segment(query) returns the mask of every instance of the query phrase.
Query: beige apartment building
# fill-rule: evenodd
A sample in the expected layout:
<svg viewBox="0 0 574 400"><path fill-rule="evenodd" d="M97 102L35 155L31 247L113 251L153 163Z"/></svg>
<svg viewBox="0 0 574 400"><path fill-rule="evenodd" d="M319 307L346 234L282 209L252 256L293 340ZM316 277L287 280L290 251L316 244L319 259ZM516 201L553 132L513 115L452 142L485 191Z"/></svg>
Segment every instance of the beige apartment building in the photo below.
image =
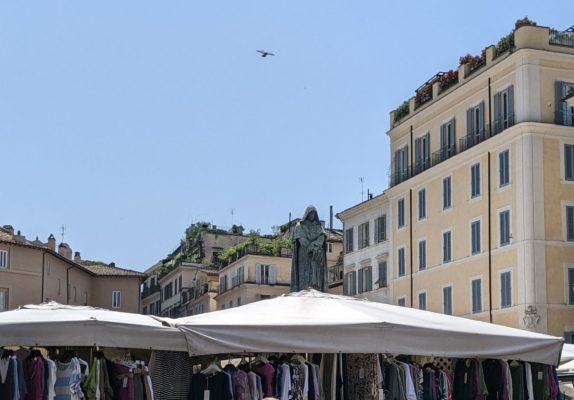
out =
<svg viewBox="0 0 574 400"><path fill-rule="evenodd" d="M292 254L289 249L282 249L279 255L271 255L262 251L256 244L245 247L226 265L219 271L219 292L216 298L218 309L223 309L235 307L265 299L273 298L290 292L291 274L291 258Z"/></svg>
<svg viewBox="0 0 574 400"><path fill-rule="evenodd" d="M493 46L449 74L439 74L419 88L415 97L391 114L391 128L388 133L391 142L392 170L389 188L382 195L340 213L346 232L345 276L346 292L355 293L357 266L384 265L386 292L383 299L391 303L461 316L565 337L571 342L574 322L574 109L562 100L574 86L574 32L560 32L538 26L521 26L514 31L515 47L510 50ZM387 244L365 240L375 229L375 219L384 216ZM381 286L373 284L362 288L366 293ZM372 257L361 257L378 246Z"/></svg>
<svg viewBox="0 0 574 400"><path fill-rule="evenodd" d="M100 263L88 263L82 260L78 251L72 258L72 251L66 243L60 243L56 252L56 240L51 234L46 244L38 240L30 241L10 226L6 225L0 228L0 311L15 309L22 305L54 301L64 304L87 305L125 312L139 312L139 286L145 274Z"/></svg>

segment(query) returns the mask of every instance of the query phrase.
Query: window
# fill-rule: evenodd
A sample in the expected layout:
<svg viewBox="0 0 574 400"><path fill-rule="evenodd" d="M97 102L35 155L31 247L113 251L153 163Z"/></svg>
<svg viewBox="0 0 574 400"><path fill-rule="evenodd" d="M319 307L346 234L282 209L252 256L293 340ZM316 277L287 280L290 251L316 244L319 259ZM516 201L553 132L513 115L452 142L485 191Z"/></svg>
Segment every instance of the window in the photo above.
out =
<svg viewBox="0 0 574 400"><path fill-rule="evenodd" d="M386 215L383 215L375 219L375 243L378 243L387 240L386 227Z"/></svg>
<svg viewBox="0 0 574 400"><path fill-rule="evenodd" d="M406 299L405 297L401 297L397 299L397 305L400 306L405 307L406 305Z"/></svg>
<svg viewBox="0 0 574 400"><path fill-rule="evenodd" d="M419 309L421 310L425 310L427 309L426 300L426 292L420 292L418 295L418 299Z"/></svg>
<svg viewBox="0 0 574 400"><path fill-rule="evenodd" d="M574 88L574 84L560 81L556 81L556 98L555 105L556 103L555 116L555 123L561 125L574 126L574 107L570 106L565 102L561 100L568 95Z"/></svg>
<svg viewBox="0 0 574 400"><path fill-rule="evenodd" d="M567 271L568 275L567 280L568 278L568 304L570 305L574 305L574 268L568 268Z"/></svg>
<svg viewBox="0 0 574 400"><path fill-rule="evenodd" d="M426 191L425 189L421 189L418 193L419 216L419 220L425 219L426 217Z"/></svg>
<svg viewBox="0 0 574 400"><path fill-rule="evenodd" d="M452 286L447 286L443 287L443 313L447 315L451 315L453 314L452 305Z"/></svg>
<svg viewBox="0 0 574 400"><path fill-rule="evenodd" d="M236 299L236 303L237 307L241 306L241 297L239 297Z"/></svg>
<svg viewBox="0 0 574 400"><path fill-rule="evenodd" d="M566 206L566 240L569 241L574 241L574 206Z"/></svg>
<svg viewBox="0 0 574 400"><path fill-rule="evenodd" d="M512 306L511 285L511 272L507 271L500 274L501 294L501 308L506 308Z"/></svg>
<svg viewBox="0 0 574 400"><path fill-rule="evenodd" d="M452 207L452 200L451 189L452 185L451 178L450 176L443 179L443 210L446 210Z"/></svg>
<svg viewBox="0 0 574 400"><path fill-rule="evenodd" d="M179 283L178 288L179 286L179 292L183 291L182 290L182 276L180 276L179 279Z"/></svg>
<svg viewBox="0 0 574 400"><path fill-rule="evenodd" d="M147 306L143 306L142 313L142 314L147 315L148 313L148 308Z"/></svg>
<svg viewBox="0 0 574 400"><path fill-rule="evenodd" d="M398 208L398 228L401 228L405 226L405 200L403 199L399 199L397 204Z"/></svg>
<svg viewBox="0 0 574 400"><path fill-rule="evenodd" d="M7 288L0 288L0 312L9 310L9 292Z"/></svg>
<svg viewBox="0 0 574 400"><path fill-rule="evenodd" d="M509 150L506 150L499 153L499 187L503 187L509 184L510 182Z"/></svg>
<svg viewBox="0 0 574 400"><path fill-rule="evenodd" d="M366 222L358 226L358 248L361 249L369 246L369 222Z"/></svg>
<svg viewBox="0 0 574 400"><path fill-rule="evenodd" d="M121 306L121 291L116 290L112 292L112 308L120 308Z"/></svg>
<svg viewBox="0 0 574 400"><path fill-rule="evenodd" d="M477 313L482 312L482 283L480 277L471 281L472 303L472 313Z"/></svg>
<svg viewBox="0 0 574 400"><path fill-rule="evenodd" d="M222 275L224 276L220 276L219 289L219 293L223 293L227 291L227 275Z"/></svg>
<svg viewBox="0 0 574 400"><path fill-rule="evenodd" d="M484 118L484 102L479 103L481 104L467 110L467 130L466 147L469 148L481 142L485 139Z"/></svg>
<svg viewBox="0 0 574 400"><path fill-rule="evenodd" d="M350 228L345 230L345 253L349 253L353 252L353 240L354 242L353 233L353 228Z"/></svg>
<svg viewBox="0 0 574 400"><path fill-rule="evenodd" d="M345 274L344 285L344 293L349 296L352 296L357 294L356 276L356 271L352 271Z"/></svg>
<svg viewBox="0 0 574 400"><path fill-rule="evenodd" d="M327 243L327 251L328 253L332 253L333 251L333 244L331 243Z"/></svg>
<svg viewBox="0 0 574 400"><path fill-rule="evenodd" d="M378 282L379 284L379 288L383 288L387 287L387 262L385 261L380 261L378 265L379 278Z"/></svg>
<svg viewBox="0 0 574 400"><path fill-rule="evenodd" d="M4 250L0 250L0 268L8 268L8 252Z"/></svg>
<svg viewBox="0 0 574 400"><path fill-rule="evenodd" d="M452 236L452 232L450 231L446 231L448 232L443 232L443 263L446 263L452 261L452 242L451 244Z"/></svg>
<svg viewBox="0 0 574 400"><path fill-rule="evenodd" d="M571 181L574 180L574 145L570 145L566 144L568 145L564 145L564 152L565 172L564 177L565 175L565 180Z"/></svg>
<svg viewBox="0 0 574 400"><path fill-rule="evenodd" d="M405 250L404 248L400 248L399 250L398 248L398 276L401 277L405 275Z"/></svg>
<svg viewBox="0 0 574 400"><path fill-rule="evenodd" d="M230 299L228 308L232 308L233 306L233 301L231 300Z"/></svg>
<svg viewBox="0 0 574 400"><path fill-rule="evenodd" d="M366 292L371 291L373 286L372 283L372 268L373 267L369 266L363 268L359 270L358 283L358 294Z"/></svg>
<svg viewBox="0 0 574 400"><path fill-rule="evenodd" d="M481 252L481 236L480 221L475 221L471 223L471 254L473 255L477 254Z"/></svg>
<svg viewBox="0 0 574 400"><path fill-rule="evenodd" d="M404 147L396 151L395 150L394 167L394 178L392 183L397 184L409 178L408 161L408 146L404 146Z"/></svg>
<svg viewBox="0 0 574 400"><path fill-rule="evenodd" d="M446 123L440 126L441 144L440 150L441 162L455 155L456 153L456 147L455 118Z"/></svg>
<svg viewBox="0 0 574 400"><path fill-rule="evenodd" d="M514 123L513 92L513 86L510 86L502 91L495 94L494 97L494 133L496 134L513 125Z"/></svg>
<svg viewBox="0 0 574 400"><path fill-rule="evenodd" d="M419 271L422 271L426 269L426 240L423 240L419 241Z"/></svg>
<svg viewBox="0 0 574 400"><path fill-rule="evenodd" d="M480 196L480 164L478 163L471 166L471 198L475 197Z"/></svg>
<svg viewBox="0 0 574 400"><path fill-rule="evenodd" d="M510 231L510 210L506 210L499 213L499 221L500 227L499 231L500 235L500 246L504 246L510 244L510 240L511 236Z"/></svg>
<svg viewBox="0 0 574 400"><path fill-rule="evenodd" d="M429 168L430 166L430 134L426 133L425 135L416 139L414 144L415 146L415 173L419 173Z"/></svg>
<svg viewBox="0 0 574 400"><path fill-rule="evenodd" d="M256 284L260 284L275 285L276 283L276 266L267 264L256 264Z"/></svg>
<svg viewBox="0 0 574 400"><path fill-rule="evenodd" d="M163 289L163 299L164 301L172 297L173 295L173 282L168 283Z"/></svg>

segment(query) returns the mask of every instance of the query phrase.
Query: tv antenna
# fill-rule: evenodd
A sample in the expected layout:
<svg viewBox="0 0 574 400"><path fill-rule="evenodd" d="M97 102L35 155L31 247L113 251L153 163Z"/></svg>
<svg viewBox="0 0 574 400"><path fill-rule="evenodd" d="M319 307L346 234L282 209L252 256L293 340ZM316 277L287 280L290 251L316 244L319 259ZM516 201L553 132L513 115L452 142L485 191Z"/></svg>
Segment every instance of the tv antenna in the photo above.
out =
<svg viewBox="0 0 574 400"><path fill-rule="evenodd" d="M361 185L361 201L364 201L364 186L365 178L363 177L359 177L359 181Z"/></svg>
<svg viewBox="0 0 574 400"><path fill-rule="evenodd" d="M61 243L64 243L65 230L65 228L66 230L65 225L61 225L60 228L61 239Z"/></svg>
<svg viewBox="0 0 574 400"><path fill-rule="evenodd" d="M231 208L231 217L232 227L234 223L234 210L235 209Z"/></svg>

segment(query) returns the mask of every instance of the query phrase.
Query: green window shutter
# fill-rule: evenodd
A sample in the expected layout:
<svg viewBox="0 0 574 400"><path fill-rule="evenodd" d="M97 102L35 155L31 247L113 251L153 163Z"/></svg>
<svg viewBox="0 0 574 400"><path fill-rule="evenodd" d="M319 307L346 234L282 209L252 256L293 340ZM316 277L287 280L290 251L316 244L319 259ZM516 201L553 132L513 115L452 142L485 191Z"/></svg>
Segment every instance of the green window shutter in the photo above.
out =
<svg viewBox="0 0 574 400"><path fill-rule="evenodd" d="M372 266L370 266L368 267L367 276L367 291L371 291L373 288L373 281Z"/></svg>
<svg viewBox="0 0 574 400"><path fill-rule="evenodd" d="M262 267L261 264L256 264L256 284L261 284L261 271Z"/></svg>
<svg viewBox="0 0 574 400"><path fill-rule="evenodd" d="M500 132L501 130L502 123L501 119L502 117L501 102L501 94L497 92L494 96L494 133L496 134Z"/></svg>
<svg viewBox="0 0 574 400"><path fill-rule="evenodd" d="M508 125L509 127L513 125L514 125L515 118L514 111L514 94L513 85L512 85L507 88L508 103Z"/></svg>
<svg viewBox="0 0 574 400"><path fill-rule="evenodd" d="M559 125L564 125L564 104L562 101L563 96L564 98L565 84L563 81L555 81L555 123Z"/></svg>

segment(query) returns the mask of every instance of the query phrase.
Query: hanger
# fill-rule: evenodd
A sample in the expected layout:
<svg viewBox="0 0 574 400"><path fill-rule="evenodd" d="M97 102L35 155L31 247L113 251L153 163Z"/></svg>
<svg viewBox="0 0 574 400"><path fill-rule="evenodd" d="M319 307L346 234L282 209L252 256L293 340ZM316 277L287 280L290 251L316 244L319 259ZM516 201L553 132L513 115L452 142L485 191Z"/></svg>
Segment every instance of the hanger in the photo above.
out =
<svg viewBox="0 0 574 400"><path fill-rule="evenodd" d="M297 362L301 364L305 364L306 360L302 355L298 354L295 354L291 357L291 361L293 361Z"/></svg>
<svg viewBox="0 0 574 400"><path fill-rule="evenodd" d="M263 363L264 364L268 364L269 362L267 358L261 354L259 354L254 361L255 364Z"/></svg>
<svg viewBox="0 0 574 400"><path fill-rule="evenodd" d="M208 375L213 375L217 373L222 371L220 367L217 364L218 360L216 358L215 360L211 362L208 366L208 367L201 371L201 374Z"/></svg>
<svg viewBox="0 0 574 400"><path fill-rule="evenodd" d="M1 357L3 359L8 358L14 355L14 351L10 349L4 349L4 350Z"/></svg>

